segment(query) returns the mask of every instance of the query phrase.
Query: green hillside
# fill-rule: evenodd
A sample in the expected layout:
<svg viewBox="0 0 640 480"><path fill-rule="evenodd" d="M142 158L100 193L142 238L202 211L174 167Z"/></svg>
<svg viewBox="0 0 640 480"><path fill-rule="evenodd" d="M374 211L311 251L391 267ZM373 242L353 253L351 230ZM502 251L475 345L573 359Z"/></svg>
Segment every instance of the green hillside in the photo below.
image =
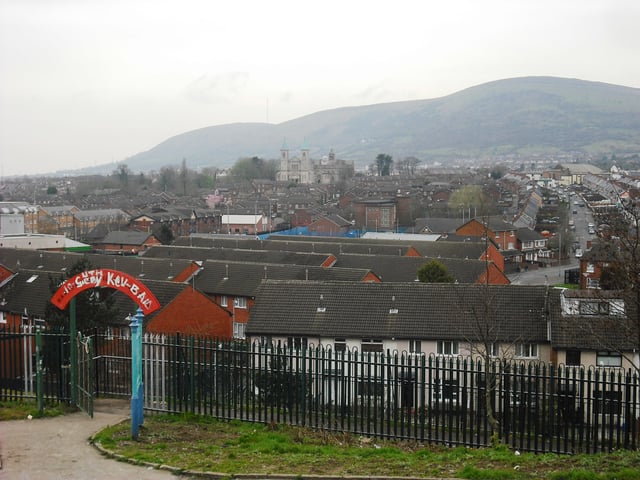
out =
<svg viewBox="0 0 640 480"><path fill-rule="evenodd" d="M148 151L136 154L125 161L132 170L152 170L167 165L178 165L185 157L191 166L228 166L239 158L253 156L277 158L284 138L292 152L306 139L313 157L317 158L333 149L339 158L355 161L356 165L371 163L377 154L383 152L398 158L414 156L423 160L514 154L573 152L585 152L595 154L623 154L640 152L640 89L574 79L547 77L524 77L487 83L436 99L348 107L318 112L280 124L244 123L213 126L191 131L171 138Z"/></svg>

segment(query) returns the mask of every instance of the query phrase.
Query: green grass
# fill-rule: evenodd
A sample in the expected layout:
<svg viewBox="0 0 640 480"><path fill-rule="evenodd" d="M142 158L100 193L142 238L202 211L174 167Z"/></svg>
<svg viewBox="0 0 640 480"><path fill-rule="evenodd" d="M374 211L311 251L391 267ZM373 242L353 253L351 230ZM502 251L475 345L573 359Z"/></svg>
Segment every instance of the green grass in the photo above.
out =
<svg viewBox="0 0 640 480"><path fill-rule="evenodd" d="M45 404L41 413L35 401L0 401L0 421L10 420L27 419L29 415L35 419L45 417L52 417L65 414L75 410L76 409L62 404Z"/></svg>
<svg viewBox="0 0 640 480"><path fill-rule="evenodd" d="M94 436L94 441L106 449L133 460L169 465L185 470L216 472L227 475L254 473L262 475L285 474L297 475L451 477L488 480L552 478L556 480L598 480L639 478L640 452L620 451L609 454L563 456L551 454L517 454L505 446L477 449L461 447L450 448L422 445L416 442L404 442L362 438L354 435L312 430L284 425L265 425L234 421L224 422L207 417L180 415L159 415L147 417L136 442L130 438L130 426L128 422L106 428Z"/></svg>

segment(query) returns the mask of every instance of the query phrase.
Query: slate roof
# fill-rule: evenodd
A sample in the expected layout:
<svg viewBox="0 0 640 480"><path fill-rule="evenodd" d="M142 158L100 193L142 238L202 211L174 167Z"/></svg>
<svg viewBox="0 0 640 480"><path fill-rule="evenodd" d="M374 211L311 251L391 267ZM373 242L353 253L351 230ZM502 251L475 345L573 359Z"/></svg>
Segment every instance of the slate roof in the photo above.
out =
<svg viewBox="0 0 640 480"><path fill-rule="evenodd" d="M0 310L13 313L20 314L24 312L26 307L28 314L40 318L45 318L45 309L52 295L50 287L50 274L47 272L28 270L20 270L0 291L0 296L7 304L0 307Z"/></svg>
<svg viewBox="0 0 640 480"><path fill-rule="evenodd" d="M30 316L45 318L46 308L53 294L50 286L51 280L57 283L56 274L51 272L28 270L20 270L0 291L0 297L6 299L6 305L0 307L2 310L20 314L26 310ZM144 280L144 283L158 299L162 306L166 306L181 292L186 288L192 287L181 283L166 281ZM130 313L134 315L138 307L129 297L113 290L114 306L120 313L113 320L112 325L128 325L125 317ZM145 317L145 321L150 319L161 310Z"/></svg>
<svg viewBox="0 0 640 480"><path fill-rule="evenodd" d="M87 258L94 268L109 268L119 270L136 277L158 280L171 280L176 275L191 267L193 262L189 260L174 258L167 260L134 256L107 255L101 254L86 254L63 252L44 251L24 249L0 248L0 263L11 270L16 271L23 269L64 273L82 258Z"/></svg>
<svg viewBox="0 0 640 480"><path fill-rule="evenodd" d="M400 257L368 255L356 255L344 254L338 256L334 267L349 268L369 268L384 282L412 282L416 281L418 269L431 259L427 257ZM472 259L437 258L441 262L459 283L475 283L485 271L486 265L484 261Z"/></svg>
<svg viewBox="0 0 640 480"><path fill-rule="evenodd" d="M572 315L566 314L560 315L552 325L552 335L554 346L558 348L568 349L577 348L575 349L601 350L608 351L613 350L632 351L637 348L638 326L634 320L637 316L637 305L632 301L624 303L627 310L627 316L581 315ZM621 299L619 292L600 290L564 290L563 295L570 299L593 299L598 300Z"/></svg>
<svg viewBox="0 0 640 480"><path fill-rule="evenodd" d="M108 232L106 236L100 241L96 242L98 244L113 244L136 245L143 245L152 235L151 233L132 230L127 230L125 231L114 231Z"/></svg>
<svg viewBox="0 0 640 480"><path fill-rule="evenodd" d="M476 317L470 308L475 307L482 312L483 299L490 298L490 305L507 320L501 326L502 341L528 341L542 343L547 341L547 311L553 316L557 315L557 308L547 309L549 294L557 306L559 292L543 286L488 286L411 283L357 283L284 281L264 280L258 290L255 304L250 313L247 334L254 336L296 335L341 338L365 337L378 338L470 340L475 337L474 322Z"/></svg>
<svg viewBox="0 0 640 480"><path fill-rule="evenodd" d="M362 281L370 271L366 269L332 268L327 268L312 266L284 265L206 260L201 271L194 280L196 288L208 294L231 295L250 297L254 297L259 286L263 279L327 281L342 281L357 282Z"/></svg>
<svg viewBox="0 0 640 480"><path fill-rule="evenodd" d="M417 219L416 218L415 233L420 233L424 232L445 234L443 233L453 233L462 223L460 219L444 218L421 218Z"/></svg>
<svg viewBox="0 0 640 480"><path fill-rule="evenodd" d="M525 242L530 241L541 240L546 238L538 232L534 230L527 228L519 228L517 231L517 237L519 241Z"/></svg>
<svg viewBox="0 0 640 480"><path fill-rule="evenodd" d="M167 281L149 280L146 279L142 281L156 297L161 305L160 309L144 317L144 323L148 322L156 315L161 312L163 308L169 304L186 288L193 288L192 286L181 283ZM113 325L119 324L125 326L129 326L129 321L124 319L130 314L133 315L137 312L138 306L133 300L126 295L116 291L113 296L114 302L114 306L120 314L114 321Z"/></svg>
<svg viewBox="0 0 640 480"><path fill-rule="evenodd" d="M283 264L320 266L332 258L330 254L316 253L300 253L283 251L249 250L225 248L213 248L181 247L156 245L149 248L143 253L142 258L187 259L202 261L209 259L216 260Z"/></svg>

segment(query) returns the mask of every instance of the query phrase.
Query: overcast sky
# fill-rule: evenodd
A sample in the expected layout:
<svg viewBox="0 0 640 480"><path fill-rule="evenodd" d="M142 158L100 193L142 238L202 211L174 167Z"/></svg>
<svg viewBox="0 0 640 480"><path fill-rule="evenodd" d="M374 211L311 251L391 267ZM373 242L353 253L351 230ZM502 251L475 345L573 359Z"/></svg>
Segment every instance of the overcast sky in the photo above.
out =
<svg viewBox="0 0 640 480"><path fill-rule="evenodd" d="M281 122L318 111L344 106L440 97L488 81L530 75L550 75L640 87L640 0L418 0L414 1L340 0L306 1L252 0L0 0L0 164L2 176L29 174L115 162L148 149L174 135L202 127L237 122ZM282 141L274 139L274 158Z"/></svg>

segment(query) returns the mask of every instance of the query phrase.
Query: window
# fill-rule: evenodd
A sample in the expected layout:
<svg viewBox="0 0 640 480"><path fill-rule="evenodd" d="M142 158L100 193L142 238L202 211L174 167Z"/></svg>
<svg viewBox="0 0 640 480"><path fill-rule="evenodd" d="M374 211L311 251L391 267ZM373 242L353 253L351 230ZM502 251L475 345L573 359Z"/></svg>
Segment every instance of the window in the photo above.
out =
<svg viewBox="0 0 640 480"><path fill-rule="evenodd" d="M384 393L384 386L383 382L377 379L373 378L364 378L358 382L357 386L358 390L358 395L366 397L383 397Z"/></svg>
<svg viewBox="0 0 640 480"><path fill-rule="evenodd" d="M437 341L437 355L459 355L459 345L457 341Z"/></svg>
<svg viewBox="0 0 640 480"><path fill-rule="evenodd" d="M246 297L234 297L234 307L237 308L242 309L246 309L247 307L247 301Z"/></svg>
<svg viewBox="0 0 640 480"><path fill-rule="evenodd" d="M620 353L614 352L606 352L600 351L602 352L597 352L596 360L597 366L612 367L622 367L622 358Z"/></svg>
<svg viewBox="0 0 640 480"><path fill-rule="evenodd" d="M594 390L594 413L601 414L611 414L618 415L621 413L622 401L622 391L608 391Z"/></svg>
<svg viewBox="0 0 640 480"><path fill-rule="evenodd" d="M566 360L565 362L567 366L580 366L581 363L580 352L579 350L567 350L566 353Z"/></svg>
<svg viewBox="0 0 640 480"><path fill-rule="evenodd" d="M288 337L287 342L288 347L298 350L306 349L308 345L308 339L305 337Z"/></svg>
<svg viewBox="0 0 640 480"><path fill-rule="evenodd" d="M336 338L334 341L334 351L339 352L344 352L347 350L346 339L340 338Z"/></svg>
<svg viewBox="0 0 640 480"><path fill-rule="evenodd" d="M605 301L581 301L579 309L581 315L609 315L609 303Z"/></svg>
<svg viewBox="0 0 640 480"><path fill-rule="evenodd" d="M599 282L600 280L596 278L587 278L587 288L592 289L599 289L600 287Z"/></svg>
<svg viewBox="0 0 640 480"><path fill-rule="evenodd" d="M363 353L368 352L383 352L383 345L382 340L372 339L362 339L361 346L361 350Z"/></svg>
<svg viewBox="0 0 640 480"><path fill-rule="evenodd" d="M454 404L457 403L459 386L459 383L457 379L445 379L437 378L434 380L432 396L435 401Z"/></svg>
<svg viewBox="0 0 640 480"><path fill-rule="evenodd" d="M5 312L0 312L0 324L6 324L7 322L7 320Z"/></svg>
<svg viewBox="0 0 640 480"><path fill-rule="evenodd" d="M421 342L420 340L410 340L409 343L409 352L413 354L420 354L422 353Z"/></svg>
<svg viewBox="0 0 640 480"><path fill-rule="evenodd" d="M228 305L228 299L226 295L222 295L220 298L220 305L224 307L227 307Z"/></svg>
<svg viewBox="0 0 640 480"><path fill-rule="evenodd" d="M500 344L498 343L492 343L489 348L489 353L491 357L499 357L500 355Z"/></svg>
<svg viewBox="0 0 640 480"><path fill-rule="evenodd" d="M595 265L592 263L587 263L586 268L586 273L594 273L595 269Z"/></svg>
<svg viewBox="0 0 640 480"><path fill-rule="evenodd" d="M243 339L245 338L245 324L240 322L233 322L233 336L234 338Z"/></svg>
<svg viewBox="0 0 640 480"><path fill-rule="evenodd" d="M529 344L521 343L515 345L515 356L522 358L537 358L538 352L537 344Z"/></svg>
<svg viewBox="0 0 640 480"><path fill-rule="evenodd" d="M380 213L380 225L384 227L387 227L391 226L391 213L389 208L381 208Z"/></svg>

